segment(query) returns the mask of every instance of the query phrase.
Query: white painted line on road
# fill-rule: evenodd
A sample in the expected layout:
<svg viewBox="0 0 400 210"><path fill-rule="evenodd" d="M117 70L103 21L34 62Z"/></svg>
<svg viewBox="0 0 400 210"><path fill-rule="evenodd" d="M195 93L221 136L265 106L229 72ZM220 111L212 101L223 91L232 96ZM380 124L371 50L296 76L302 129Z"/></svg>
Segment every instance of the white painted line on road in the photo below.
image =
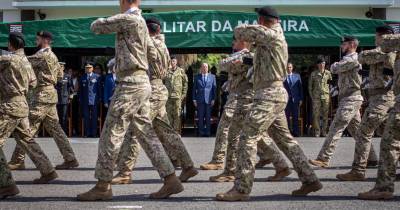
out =
<svg viewBox="0 0 400 210"><path fill-rule="evenodd" d="M106 208L111 209L142 209L142 206L109 206Z"/></svg>

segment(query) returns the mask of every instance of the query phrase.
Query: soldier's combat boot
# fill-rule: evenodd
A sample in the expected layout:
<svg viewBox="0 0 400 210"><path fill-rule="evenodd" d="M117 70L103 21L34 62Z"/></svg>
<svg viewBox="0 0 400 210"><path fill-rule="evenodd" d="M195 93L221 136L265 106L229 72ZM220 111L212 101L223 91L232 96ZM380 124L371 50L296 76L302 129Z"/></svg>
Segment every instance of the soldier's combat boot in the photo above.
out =
<svg viewBox="0 0 400 210"><path fill-rule="evenodd" d="M270 164L273 162L270 160L261 160L261 159L256 163L255 168L262 168L266 165Z"/></svg>
<svg viewBox="0 0 400 210"><path fill-rule="evenodd" d="M218 170L223 169L223 165L224 167L223 163L215 163L211 162L209 163L208 163L200 165L200 169L205 170Z"/></svg>
<svg viewBox="0 0 400 210"><path fill-rule="evenodd" d="M307 196L309 193L318 191L323 188L323 185L319 182L321 181L317 181L309 184L303 184L300 189L296 190L292 192L292 196Z"/></svg>
<svg viewBox="0 0 400 210"><path fill-rule="evenodd" d="M186 182L191 178L195 176L199 173L194 167L191 167L183 169L179 177L180 181L182 182Z"/></svg>
<svg viewBox="0 0 400 210"><path fill-rule="evenodd" d="M291 170L288 168L284 168L284 169L277 171L279 170L277 170L275 175L273 176L267 177L267 181L279 181L288 176L291 174Z"/></svg>
<svg viewBox="0 0 400 210"><path fill-rule="evenodd" d="M99 180L94 188L85 193L80 194L77 196L77 200L82 201L97 201L101 200L104 201L108 200L112 200L113 194L112 195L111 183L109 182L101 181Z"/></svg>
<svg viewBox="0 0 400 210"><path fill-rule="evenodd" d="M318 167L327 168L329 166L329 162L328 161L318 160L320 159L316 159L314 160L309 160L309 163L313 165Z"/></svg>
<svg viewBox="0 0 400 210"><path fill-rule="evenodd" d="M233 188L232 189L225 193L220 193L216 195L216 200L221 201L245 201L249 200L249 194L243 193L240 192Z"/></svg>
<svg viewBox="0 0 400 210"><path fill-rule="evenodd" d="M8 197L14 196L18 194L19 194L19 190L15 184L12 185L8 187L6 187L0 188L0 199L4 199Z"/></svg>
<svg viewBox="0 0 400 210"><path fill-rule="evenodd" d="M33 184L47 184L51 181L56 179L57 177L58 179L58 173L57 175L56 171L54 171L50 173L45 175L41 175L41 177L37 179L33 180Z"/></svg>
<svg viewBox="0 0 400 210"><path fill-rule="evenodd" d="M25 169L25 165L24 162L17 163L15 162L9 162L8 165L9 169L12 170L23 170Z"/></svg>
<svg viewBox="0 0 400 210"><path fill-rule="evenodd" d="M131 184L132 182L131 174L121 173L121 172L119 173L113 177L112 181L111 182L112 185L118 185L127 184Z"/></svg>
<svg viewBox="0 0 400 210"><path fill-rule="evenodd" d="M63 161L65 162L61 164L56 166L55 169L60 170L65 170L75 168L77 168L79 165L78 161L75 159L71 161Z"/></svg>
<svg viewBox="0 0 400 210"><path fill-rule="evenodd" d="M351 170L350 172L343 174L337 174L336 178L342 181L362 181L366 180L365 175L364 173Z"/></svg>
<svg viewBox="0 0 400 210"><path fill-rule="evenodd" d="M370 168L378 166L378 161L368 161L367 164L367 168Z"/></svg>
<svg viewBox="0 0 400 210"><path fill-rule="evenodd" d="M221 173L223 174L220 174L216 176L212 176L208 179L212 182L231 182L235 181L235 176L230 174L225 173Z"/></svg>
<svg viewBox="0 0 400 210"><path fill-rule="evenodd" d="M164 184L161 189L157 192L150 194L149 198L154 199L165 199L169 197L173 194L177 194L183 191L185 189L184 188L181 182L175 174L176 173L169 175L168 176L164 178Z"/></svg>
<svg viewBox="0 0 400 210"><path fill-rule="evenodd" d="M367 192L359 193L358 196L359 199L368 200L385 200L392 199L393 197L393 193L391 192L384 191L380 191L376 189L373 189Z"/></svg>

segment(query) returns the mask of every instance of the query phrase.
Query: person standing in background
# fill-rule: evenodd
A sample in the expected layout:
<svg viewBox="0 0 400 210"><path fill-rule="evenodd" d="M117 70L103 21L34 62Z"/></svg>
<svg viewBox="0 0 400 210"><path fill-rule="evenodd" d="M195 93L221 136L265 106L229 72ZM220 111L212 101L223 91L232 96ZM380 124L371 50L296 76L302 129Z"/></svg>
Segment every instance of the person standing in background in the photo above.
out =
<svg viewBox="0 0 400 210"><path fill-rule="evenodd" d="M98 121L98 106L100 98L100 75L93 72L94 68L94 64L92 62L88 62L85 66L86 73L81 77L79 85L79 92L82 115L84 122L84 137L97 137Z"/></svg>
<svg viewBox="0 0 400 210"><path fill-rule="evenodd" d="M184 70L177 65L177 57L171 57L171 67L168 71L167 76L164 80L165 86L167 87L169 94L168 100L166 106L169 121L171 126L179 133L181 133L181 115L182 107L186 97L188 88L188 78Z"/></svg>
<svg viewBox="0 0 400 210"><path fill-rule="evenodd" d="M292 63L289 62L287 66L287 70L288 74L285 80L284 81L284 86L288 93L289 99L288 103L286 107L285 112L289 127L289 129L291 124L291 129L292 134L295 138L299 136L299 125L298 121L299 115L299 109L302 104L303 98L303 91L301 78L299 74L293 72L294 67ZM290 116L292 119L292 125L290 122Z"/></svg>
<svg viewBox="0 0 400 210"><path fill-rule="evenodd" d="M72 80L71 78L72 84L71 102L72 114L72 130L73 136L77 136L79 135L80 127L80 116L81 116L80 112L79 97L78 93L79 89L79 80L80 76L79 74L79 70L75 69L71 69L72 73Z"/></svg>
<svg viewBox="0 0 400 210"><path fill-rule="evenodd" d="M72 75L68 73L70 72L65 72L63 77L61 81L58 81L56 86L58 97L57 110L60 124L63 129L65 133L68 133L68 106L70 102L70 95L72 92L73 86L71 76ZM63 72L65 69L65 63L63 62L59 62Z"/></svg>
<svg viewBox="0 0 400 210"><path fill-rule="evenodd" d="M211 134L211 112L215 102L216 88L216 80L215 75L208 73L208 63L203 63L200 68L201 73L195 76L194 80L193 89L193 101L194 105L197 109L198 125L198 135L205 137L209 137Z"/></svg>
<svg viewBox="0 0 400 210"><path fill-rule="evenodd" d="M331 72L325 69L325 64L326 64L324 59L317 59L317 70L313 71L310 76L308 86L308 90L312 100L312 104L313 110L312 115L313 121L312 119L313 125L312 123L314 137L326 137L326 134L328 126L328 118L330 101L330 97L329 93L330 91L329 84L332 80ZM322 130L320 124L320 118L322 118Z"/></svg>
<svg viewBox="0 0 400 210"><path fill-rule="evenodd" d="M115 63L115 58L114 58L109 61L108 66L107 64L110 73L107 75L106 76L104 80L104 84L103 101L105 109L104 112L104 116L107 114L108 108L110 104L111 100L111 98L113 95L116 84L116 80Z"/></svg>

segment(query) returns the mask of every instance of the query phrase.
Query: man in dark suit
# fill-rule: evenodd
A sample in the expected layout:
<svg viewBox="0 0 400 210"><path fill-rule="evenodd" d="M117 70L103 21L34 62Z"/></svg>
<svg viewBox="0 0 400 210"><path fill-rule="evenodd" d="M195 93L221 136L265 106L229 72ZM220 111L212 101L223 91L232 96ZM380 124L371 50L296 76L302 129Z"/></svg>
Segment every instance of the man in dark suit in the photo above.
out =
<svg viewBox="0 0 400 210"><path fill-rule="evenodd" d="M197 116L199 121L198 126L199 132L197 133L201 136L209 137L211 133L210 129L211 123L211 114L212 108L215 102L216 90L216 80L215 75L208 73L208 63L203 63L200 68L201 73L195 76L194 81L192 93L194 106L197 108Z"/></svg>
<svg viewBox="0 0 400 210"><path fill-rule="evenodd" d="M108 63L108 67L110 71L110 73L106 75L105 79L104 80L104 85L103 100L104 106L107 110L109 107L112 95L113 95L116 84L116 75L114 66L115 62L115 59L113 59ZM106 110L105 115L107 112Z"/></svg>
<svg viewBox="0 0 400 210"><path fill-rule="evenodd" d="M288 63L287 69L288 73L286 80L284 82L284 86L288 93L288 102L287 106L285 110L286 116L288 123L288 125L292 125L292 127L289 127L291 131L293 136L298 137L299 135L299 125L298 121L299 113L299 107L301 106L303 99L303 94L302 83L300 75L296 73L292 73L294 68L292 63ZM292 124L290 124L290 117L292 117Z"/></svg>
<svg viewBox="0 0 400 210"><path fill-rule="evenodd" d="M94 68L94 63L88 62L85 66L86 73L81 77L79 85L79 92L82 115L84 122L84 137L97 137L98 121L98 106L100 98L100 75L93 72Z"/></svg>
<svg viewBox="0 0 400 210"><path fill-rule="evenodd" d="M58 98L57 109L60 124L63 129L65 133L68 133L68 106L70 101L70 97L73 89L73 86L71 76L68 72L65 72L62 80L58 82L56 86ZM59 62L61 67L63 68L63 72L65 69L65 63L63 62Z"/></svg>

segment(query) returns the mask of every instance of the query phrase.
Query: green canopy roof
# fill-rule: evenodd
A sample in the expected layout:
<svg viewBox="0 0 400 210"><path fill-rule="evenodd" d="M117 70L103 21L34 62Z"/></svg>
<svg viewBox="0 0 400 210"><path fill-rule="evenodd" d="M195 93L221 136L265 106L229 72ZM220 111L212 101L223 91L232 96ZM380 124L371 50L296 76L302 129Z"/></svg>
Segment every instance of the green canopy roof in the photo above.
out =
<svg viewBox="0 0 400 210"><path fill-rule="evenodd" d="M195 11L185 11L143 14L145 17L152 16L157 17L162 23L162 29L166 36L167 44L169 48L220 48L230 47L232 39L232 30L238 25L244 23L254 24L257 19L256 13L220 11L197 10ZM374 46L374 31L376 26L385 24L384 20L354 19L305 16L281 15L281 23L284 28L289 47L331 47L338 46L343 35L353 35L359 38L362 46ZM47 30L53 33L55 37L53 47L68 48L101 48L114 47L114 35L95 35L90 30L90 23L96 19L96 17L85 18L37 21L29 21L14 23L4 23L0 24L0 47L7 47L7 37L10 30L22 30L26 37L28 47L34 47L35 37L36 32L42 30Z"/></svg>

